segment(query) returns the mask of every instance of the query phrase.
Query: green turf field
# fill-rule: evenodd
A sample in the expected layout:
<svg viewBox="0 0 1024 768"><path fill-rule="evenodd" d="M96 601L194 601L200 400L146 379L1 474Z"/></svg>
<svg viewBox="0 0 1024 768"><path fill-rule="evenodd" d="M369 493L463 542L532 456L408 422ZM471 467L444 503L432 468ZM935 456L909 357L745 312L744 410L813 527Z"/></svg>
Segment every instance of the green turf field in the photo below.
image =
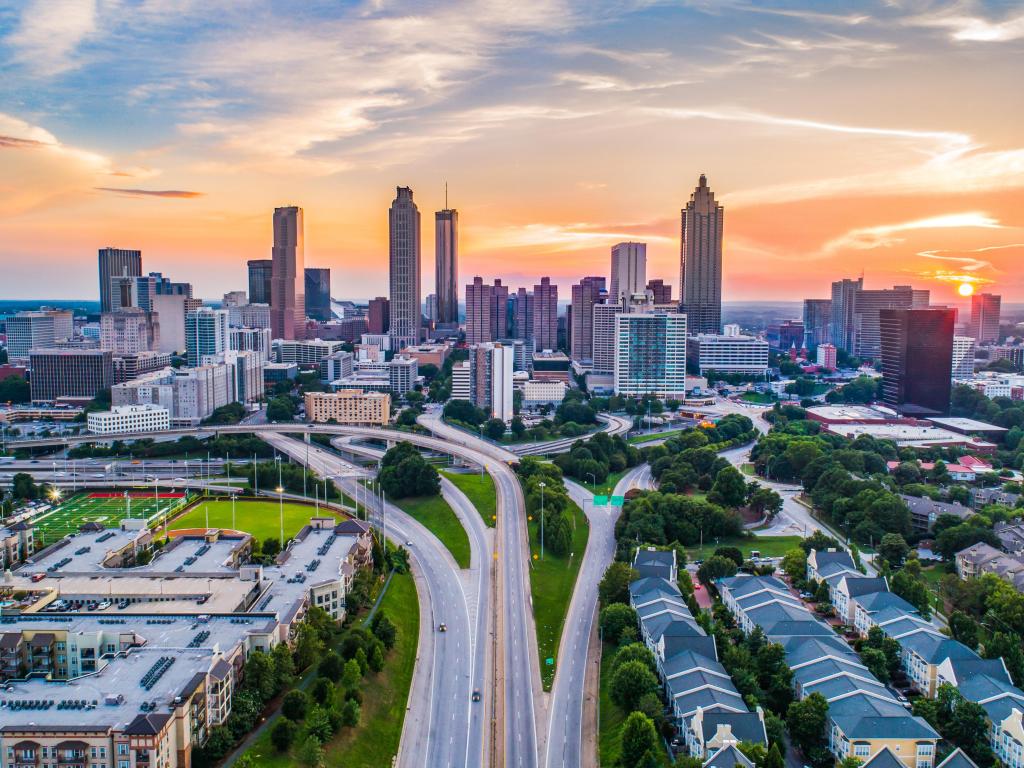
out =
<svg viewBox="0 0 1024 768"><path fill-rule="evenodd" d="M207 510L209 514L209 527L214 528L234 528L249 533L261 541L279 535L280 525L279 503L275 501L235 501L235 520L233 526L231 501L226 499L209 499L201 502L170 523L171 529L199 528L207 526ZM284 516L284 531L286 539L292 537L316 514L315 506L285 502L283 506Z"/></svg>
<svg viewBox="0 0 1024 768"><path fill-rule="evenodd" d="M58 505L51 511L33 520L37 541L43 545L48 545L72 533L77 533L81 526L90 522L95 522L111 528L118 527L122 520L130 516L134 518L143 518L154 522L166 513L172 513L187 503L187 498L154 498L152 494L141 491L133 491L128 501L118 492L110 492L110 497L97 497L95 493L88 492L75 494Z"/></svg>

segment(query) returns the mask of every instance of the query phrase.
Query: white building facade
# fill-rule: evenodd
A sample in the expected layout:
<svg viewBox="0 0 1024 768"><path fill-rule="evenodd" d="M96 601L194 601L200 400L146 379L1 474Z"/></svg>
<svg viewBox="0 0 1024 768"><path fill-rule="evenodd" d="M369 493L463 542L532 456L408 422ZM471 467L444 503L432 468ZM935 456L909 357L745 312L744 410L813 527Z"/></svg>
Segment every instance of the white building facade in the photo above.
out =
<svg viewBox="0 0 1024 768"><path fill-rule="evenodd" d="M642 312L619 313L615 318L616 323L614 369L614 392L623 396L634 397L651 394L661 398L684 398L686 390L686 348L687 318L685 314L660 311Z"/></svg>

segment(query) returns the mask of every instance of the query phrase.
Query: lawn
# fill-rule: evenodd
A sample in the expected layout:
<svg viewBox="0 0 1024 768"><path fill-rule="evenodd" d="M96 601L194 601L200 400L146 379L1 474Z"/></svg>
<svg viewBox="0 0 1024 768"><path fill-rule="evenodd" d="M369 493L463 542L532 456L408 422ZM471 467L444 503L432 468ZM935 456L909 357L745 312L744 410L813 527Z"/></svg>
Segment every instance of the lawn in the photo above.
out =
<svg viewBox="0 0 1024 768"><path fill-rule="evenodd" d="M740 466L740 469L743 474L751 477L755 477L755 469L754 464L748 462L744 463Z"/></svg>
<svg viewBox="0 0 1024 768"><path fill-rule="evenodd" d="M602 649L599 700L598 748L599 764L603 766L613 766L618 764L621 748L621 732L627 713L611 700L609 692L611 663L618 647L604 642ZM664 750L659 750L658 755L662 765L669 766L667 754Z"/></svg>
<svg viewBox="0 0 1024 768"><path fill-rule="evenodd" d="M362 709L359 726L344 729L325 746L326 765L339 768L373 768L390 765L398 750L415 663L419 629L419 606L414 582L410 575L395 574L378 609L385 612L398 629L395 647L387 654L385 668L378 674L371 673L364 679ZM269 727L259 737L248 752L261 768L288 768L297 762L289 755L276 752L270 742ZM295 743L303 742L300 736Z"/></svg>
<svg viewBox="0 0 1024 768"><path fill-rule="evenodd" d="M534 514L534 520L528 523L531 559L530 579L542 681L545 690L550 690L554 677L560 639L565 619L589 533L588 525L584 513L573 503L571 509L575 526L572 551L569 556L559 557L546 550L544 560L540 559L539 533L540 517ZM549 658L553 660L551 665L546 663Z"/></svg>
<svg viewBox="0 0 1024 768"><path fill-rule="evenodd" d="M494 527L496 512L496 493L492 478L486 472L482 474L476 473L471 474L443 471L442 475L449 480L464 493L480 514L487 526Z"/></svg>
<svg viewBox="0 0 1024 768"><path fill-rule="evenodd" d="M619 472L610 472L607 476L604 482L595 484L588 482L583 482L576 478L573 478L577 483L596 495L608 495L614 490L615 486L622 477L629 472L631 468L628 468Z"/></svg>
<svg viewBox="0 0 1024 768"><path fill-rule="evenodd" d="M438 496L414 497L392 500L396 505L431 531L447 548L460 568L468 568L470 564L470 546L468 536L457 517L443 497Z"/></svg>
<svg viewBox="0 0 1024 768"><path fill-rule="evenodd" d="M232 502L227 499L209 499L201 502L170 523L171 529L202 528L207 527L207 512L209 512L209 527L218 528L236 529L249 533L261 541L279 536L280 526L280 512L279 501L254 501L248 500L235 502L235 517L232 519ZM283 506L284 518L284 532L286 539L294 536L316 513L315 506L285 502Z"/></svg>
<svg viewBox="0 0 1024 768"><path fill-rule="evenodd" d="M152 491L132 490L126 499L124 491L101 491L80 493L71 497L44 515L33 520L37 541L44 545L52 543L72 533L77 533L81 526L90 522L100 523L106 527L118 527L123 519L128 517L148 519L152 525L166 513L172 513L187 503L188 499L183 492L162 492L155 497Z"/></svg>
<svg viewBox="0 0 1024 768"><path fill-rule="evenodd" d="M658 440L666 439L681 434L687 430L683 428L679 428L661 432L656 432L631 436L626 441L632 444L641 444Z"/></svg>
<svg viewBox="0 0 1024 768"><path fill-rule="evenodd" d="M773 404L777 399L773 394L758 392L747 392L742 395L740 399L746 402L758 404Z"/></svg>
<svg viewBox="0 0 1024 768"><path fill-rule="evenodd" d="M787 552L800 544L802 538L798 536L757 536L752 538L744 537L721 537L717 543L713 540L704 540L703 550L700 546L686 547L686 556L691 562L698 559L705 559L711 556L717 547L731 546L739 548L745 557L750 557L750 550L759 550L762 557L783 557Z"/></svg>

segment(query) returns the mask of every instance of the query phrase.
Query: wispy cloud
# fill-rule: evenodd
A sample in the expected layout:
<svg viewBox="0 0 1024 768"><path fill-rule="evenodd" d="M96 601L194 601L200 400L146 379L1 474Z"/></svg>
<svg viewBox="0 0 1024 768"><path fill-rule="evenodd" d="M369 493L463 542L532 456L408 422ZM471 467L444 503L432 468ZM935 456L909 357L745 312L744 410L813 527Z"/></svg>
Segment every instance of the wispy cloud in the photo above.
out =
<svg viewBox="0 0 1024 768"><path fill-rule="evenodd" d="M26 66L39 76L50 76L58 74L75 66L74 56L81 42L96 31L97 0L34 0L24 6L14 32L7 38L15 53L15 61Z"/></svg>
<svg viewBox="0 0 1024 768"><path fill-rule="evenodd" d="M545 250L550 252L571 251L609 246L618 242L633 240L668 244L674 242L673 238L652 232L650 225L627 225L611 226L584 222L563 224L551 223L531 223L523 225L493 228L483 227L474 229L474 239L478 248L495 250L528 248Z"/></svg>
<svg viewBox="0 0 1024 768"><path fill-rule="evenodd" d="M824 254L832 254L846 250L868 250L892 246L902 242L901 233L918 230L964 228L998 229L1003 227L998 220L983 212L959 212L903 222L853 229L825 243L821 249Z"/></svg>
<svg viewBox="0 0 1024 768"><path fill-rule="evenodd" d="M995 43L1015 41L1024 38L1024 12L1011 15L1000 21L992 21L983 17L963 14L961 10L962 6L958 5L948 10L927 14L912 16L904 20L904 25L945 29L953 41L971 43Z"/></svg>
<svg viewBox="0 0 1024 768"><path fill-rule="evenodd" d="M189 199L202 197L205 193L195 191L173 190L155 190L122 188L102 187L94 187L98 191L116 194L124 196L135 197L173 198L184 199Z"/></svg>

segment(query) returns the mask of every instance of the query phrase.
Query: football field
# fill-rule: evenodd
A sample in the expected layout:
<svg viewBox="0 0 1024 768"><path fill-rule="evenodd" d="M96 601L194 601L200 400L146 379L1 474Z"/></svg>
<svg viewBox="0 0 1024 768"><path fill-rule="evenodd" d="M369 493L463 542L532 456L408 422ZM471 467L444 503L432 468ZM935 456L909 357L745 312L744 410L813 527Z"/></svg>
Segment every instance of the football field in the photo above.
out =
<svg viewBox="0 0 1024 768"><path fill-rule="evenodd" d="M124 518L142 518L152 522L176 511L186 504L189 499L184 492L159 493L155 496L151 491L134 490L125 495L125 491L93 492L79 493L62 502L50 511L32 520L38 545L48 545L71 533L75 533L86 523L99 523L105 527L116 528Z"/></svg>

